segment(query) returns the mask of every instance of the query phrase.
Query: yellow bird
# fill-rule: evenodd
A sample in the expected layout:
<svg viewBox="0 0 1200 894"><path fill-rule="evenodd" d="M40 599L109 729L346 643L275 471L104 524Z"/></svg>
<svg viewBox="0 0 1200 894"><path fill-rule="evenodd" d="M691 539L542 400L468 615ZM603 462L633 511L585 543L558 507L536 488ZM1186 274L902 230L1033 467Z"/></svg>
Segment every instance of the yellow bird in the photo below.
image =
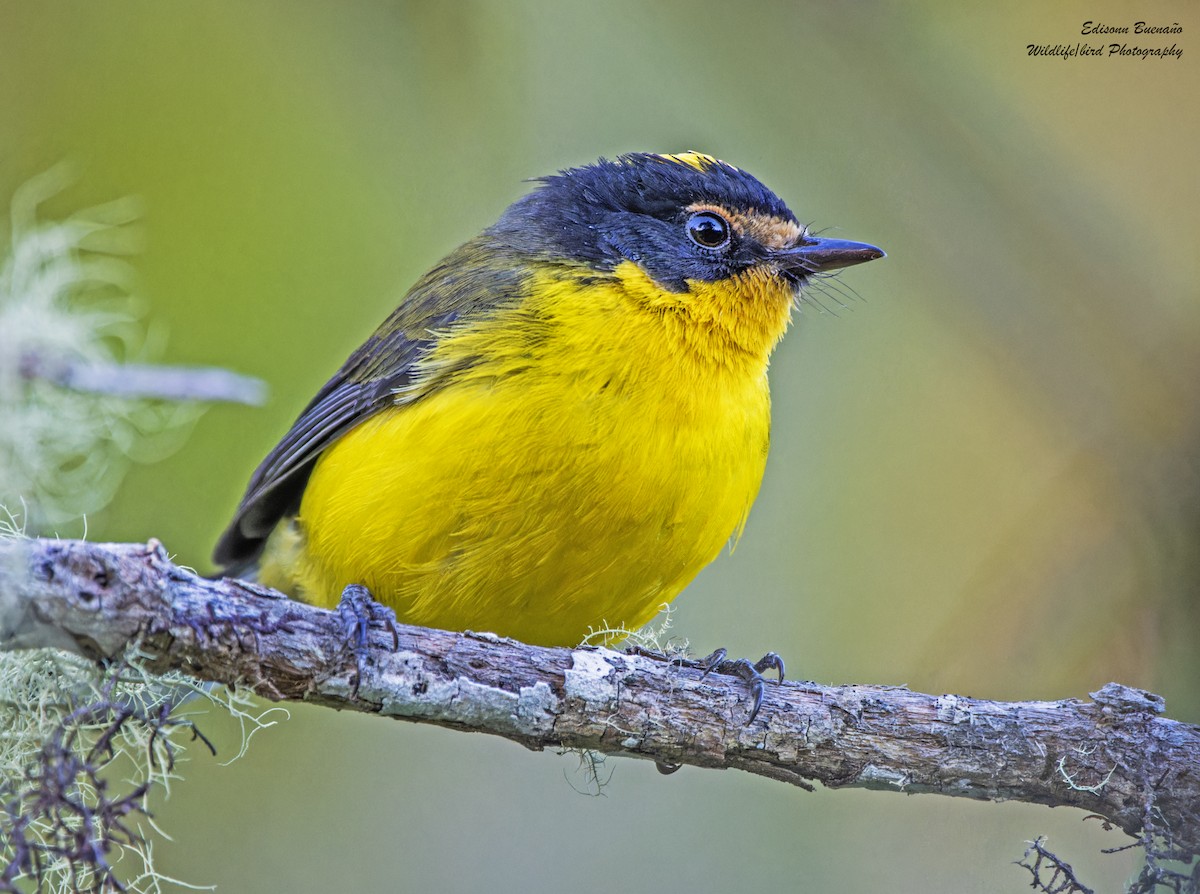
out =
<svg viewBox="0 0 1200 894"><path fill-rule="evenodd" d="M884 256L871 245L812 236L779 198L746 172L704 154L631 154L550 175L485 230L421 277L388 318L325 385L255 472L234 519L216 547L215 560L233 575L257 567L260 582L321 606L334 607L347 584L363 584L404 623L456 630L490 631L534 644L573 646L598 627L635 629L647 622L741 531L760 485L769 446L768 361L807 282L833 270Z"/></svg>

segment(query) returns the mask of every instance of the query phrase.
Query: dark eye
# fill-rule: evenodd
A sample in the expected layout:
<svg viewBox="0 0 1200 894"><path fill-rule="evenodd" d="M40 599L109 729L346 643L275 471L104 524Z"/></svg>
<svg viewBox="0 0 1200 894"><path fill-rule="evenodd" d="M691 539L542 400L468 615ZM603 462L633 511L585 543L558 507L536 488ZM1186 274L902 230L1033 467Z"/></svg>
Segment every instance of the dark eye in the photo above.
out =
<svg viewBox="0 0 1200 894"><path fill-rule="evenodd" d="M693 214L686 223L687 232L692 241L698 246L708 249L715 249L723 247L729 243L731 236L731 230L729 222L718 214L708 211L702 211Z"/></svg>

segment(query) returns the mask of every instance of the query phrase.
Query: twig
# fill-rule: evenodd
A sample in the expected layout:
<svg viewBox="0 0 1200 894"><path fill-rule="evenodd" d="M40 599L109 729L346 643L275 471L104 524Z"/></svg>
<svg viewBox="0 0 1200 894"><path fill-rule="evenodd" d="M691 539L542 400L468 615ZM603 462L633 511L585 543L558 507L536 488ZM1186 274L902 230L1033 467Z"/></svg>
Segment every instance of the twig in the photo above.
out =
<svg viewBox="0 0 1200 894"><path fill-rule="evenodd" d="M1033 877L1031 887L1049 894L1096 894L1093 890L1080 882L1071 866L1045 847L1045 837L1039 837L1030 843L1022 859L1016 863L1029 871ZM1049 878L1042 878L1043 873L1047 874Z"/></svg>
<svg viewBox="0 0 1200 894"><path fill-rule="evenodd" d="M19 370L22 377L28 379L40 379L70 390L128 398L145 398L176 401L223 402L260 406L266 401L267 389L263 380L222 369L210 367L185 367L132 363L113 363L85 362L28 352L20 358Z"/></svg>
<svg viewBox="0 0 1200 894"><path fill-rule="evenodd" d="M1131 835L1168 837L1176 854L1200 854L1200 728L1164 718L1161 697L1112 683L1092 694L1093 701L1000 702L876 686L824 686L800 681L770 686L758 718L750 724L744 683L656 659L599 648L537 648L486 634L454 633L385 623L370 625L365 654L357 654L343 614L314 608L244 581L204 579L171 563L162 546L42 540L0 541L0 650L66 644L93 657L114 657L139 638L151 670L182 669L202 680L248 686L270 699L297 700L499 735L534 749L577 748L703 767L735 768L806 787L815 780L828 787L858 787L1076 807L1102 816Z"/></svg>

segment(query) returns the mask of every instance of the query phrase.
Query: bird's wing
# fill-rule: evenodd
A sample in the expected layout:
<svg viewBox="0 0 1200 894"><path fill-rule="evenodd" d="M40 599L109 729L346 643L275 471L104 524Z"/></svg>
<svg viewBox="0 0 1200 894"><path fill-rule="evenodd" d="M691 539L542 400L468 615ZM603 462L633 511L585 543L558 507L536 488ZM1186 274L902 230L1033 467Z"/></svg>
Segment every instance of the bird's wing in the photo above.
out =
<svg viewBox="0 0 1200 894"><path fill-rule="evenodd" d="M394 312L327 382L253 474L235 515L214 549L214 561L233 575L253 565L263 550L267 537L282 519L297 512L306 483L320 454L348 430L384 409L415 400L444 386L444 380L415 382L418 363L446 327L488 315L499 306L520 299L523 279L513 265L480 248L477 239L456 251L414 285Z"/></svg>

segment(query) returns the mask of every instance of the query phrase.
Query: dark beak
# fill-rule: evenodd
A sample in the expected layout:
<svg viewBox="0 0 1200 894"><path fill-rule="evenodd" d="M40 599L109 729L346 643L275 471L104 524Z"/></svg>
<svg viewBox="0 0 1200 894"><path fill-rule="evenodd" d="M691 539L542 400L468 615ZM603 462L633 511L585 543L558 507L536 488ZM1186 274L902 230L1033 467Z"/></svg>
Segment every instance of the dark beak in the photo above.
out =
<svg viewBox="0 0 1200 894"><path fill-rule="evenodd" d="M774 258L786 269L802 274L823 273L855 265L886 256L885 252L873 245L843 240L814 237L806 237L803 244L774 253Z"/></svg>

